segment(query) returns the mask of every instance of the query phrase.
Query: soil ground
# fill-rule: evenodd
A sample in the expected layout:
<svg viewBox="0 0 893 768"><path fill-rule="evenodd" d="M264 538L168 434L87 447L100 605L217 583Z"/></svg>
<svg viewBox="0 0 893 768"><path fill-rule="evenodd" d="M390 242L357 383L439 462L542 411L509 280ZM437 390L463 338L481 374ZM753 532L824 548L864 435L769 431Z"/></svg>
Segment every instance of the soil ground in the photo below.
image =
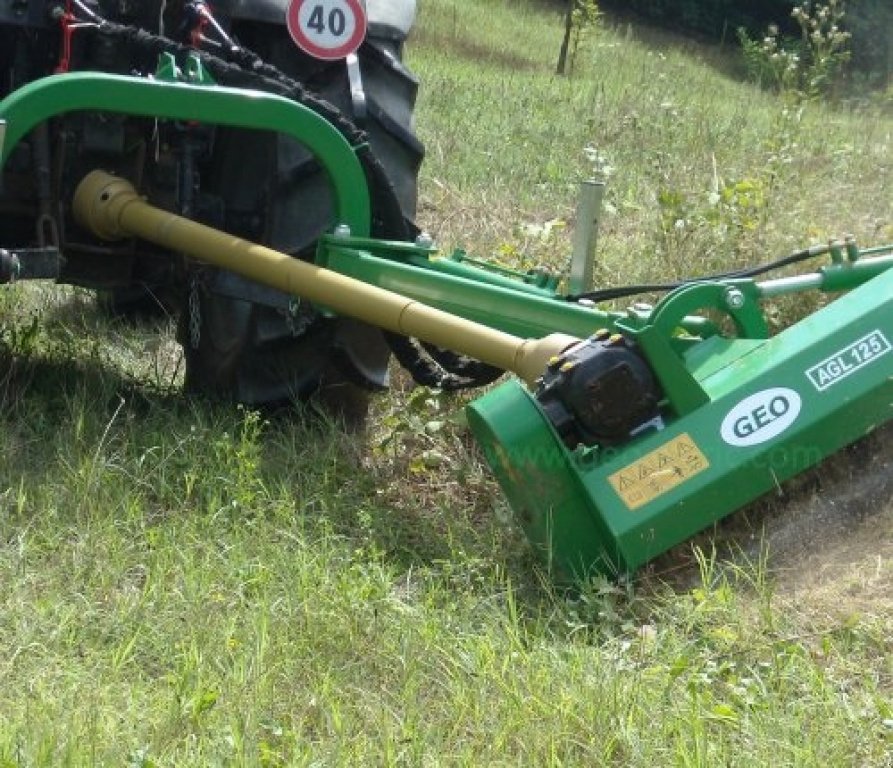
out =
<svg viewBox="0 0 893 768"><path fill-rule="evenodd" d="M835 616L857 614L889 615L893 606L893 428L887 426L826 462L813 475L814 485L769 515L766 522L765 542L768 546L769 566L775 580L778 595L816 612Z"/></svg>

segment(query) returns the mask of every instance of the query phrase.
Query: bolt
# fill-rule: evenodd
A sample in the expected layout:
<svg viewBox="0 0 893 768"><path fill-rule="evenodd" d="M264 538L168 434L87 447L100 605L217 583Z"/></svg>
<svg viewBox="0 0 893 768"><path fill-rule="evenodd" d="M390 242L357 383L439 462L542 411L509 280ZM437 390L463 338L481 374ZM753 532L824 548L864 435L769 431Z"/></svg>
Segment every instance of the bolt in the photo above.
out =
<svg viewBox="0 0 893 768"><path fill-rule="evenodd" d="M423 231L416 237L415 241L415 245L421 248L430 249L434 247L434 240L432 236L428 233Z"/></svg>
<svg viewBox="0 0 893 768"><path fill-rule="evenodd" d="M729 288L725 291L724 300L727 307L732 310L740 309L746 304L746 299L743 293L738 288Z"/></svg>
<svg viewBox="0 0 893 768"><path fill-rule="evenodd" d="M581 306L588 308L593 308L597 305L593 300L584 298L580 298L582 299L578 299L577 303Z"/></svg>
<svg viewBox="0 0 893 768"><path fill-rule="evenodd" d="M334 229L334 236L338 238L347 238L351 236L351 230L349 225L345 224L337 224Z"/></svg>

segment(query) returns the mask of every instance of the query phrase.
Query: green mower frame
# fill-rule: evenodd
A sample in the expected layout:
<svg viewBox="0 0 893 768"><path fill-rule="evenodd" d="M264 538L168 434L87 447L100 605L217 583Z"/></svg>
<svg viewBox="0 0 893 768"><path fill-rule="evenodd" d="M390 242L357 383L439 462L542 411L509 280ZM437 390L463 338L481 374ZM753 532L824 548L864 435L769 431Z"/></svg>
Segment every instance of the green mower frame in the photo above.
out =
<svg viewBox="0 0 893 768"><path fill-rule="evenodd" d="M152 207L124 180L100 173L88 175L75 196L74 213L80 223L104 240L137 237L305 298L326 313L346 315L462 353L517 374L467 406L469 424L526 534L558 581L627 573L893 418L893 245L861 251L851 239L812 250L829 254L829 262L815 273L766 281L737 278L688 283L670 292L654 306L637 304L628 310L608 312L562 294L557 279L541 272L522 274L480 262L461 251L442 257L424 237L413 243L370 239L370 197L357 152L332 125L303 105L266 93L217 87L194 57L182 71L165 55L154 79L91 73L60 74L31 83L0 102L0 165L21 139L41 123L68 112L99 111L281 132L296 138L312 152L330 179L335 211L330 233L320 238L312 266ZM847 293L771 339L760 301L777 296L811 290ZM725 336L719 328L731 324L735 334Z"/></svg>

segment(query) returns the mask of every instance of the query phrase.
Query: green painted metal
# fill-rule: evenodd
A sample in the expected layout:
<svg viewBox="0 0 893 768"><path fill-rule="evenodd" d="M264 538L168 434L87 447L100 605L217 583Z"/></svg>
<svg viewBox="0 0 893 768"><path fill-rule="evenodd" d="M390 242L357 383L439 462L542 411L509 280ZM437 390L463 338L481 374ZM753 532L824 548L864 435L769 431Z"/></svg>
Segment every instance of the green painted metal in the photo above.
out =
<svg viewBox="0 0 893 768"><path fill-rule="evenodd" d="M466 256L463 251L457 251L445 257L440 256L436 248L412 243L351 236L347 237L336 235L323 236L320 240L316 262L322 266L332 266L329 251L331 247L340 248L343 255L348 248L359 252L364 252L374 257L388 259L428 270L433 273L442 273L549 299L559 298L557 278L550 278L541 272L536 274L504 269L500 266Z"/></svg>
<svg viewBox="0 0 893 768"><path fill-rule="evenodd" d="M893 255L889 246L860 252L852 239L816 248L830 257L830 263L813 274L760 282L743 279L686 284L653 306L636 305L623 312L607 312L560 295L556 277L543 272L524 273L477 260L460 251L441 258L428 246L370 239L370 207L366 179L354 149L328 122L303 106L271 94L217 87L193 56L181 71L172 57L162 58L156 80L95 73L62 74L31 83L0 102L0 165L29 130L53 117L76 111L98 111L274 131L292 136L314 154L331 179L336 218L350 233L321 237L317 254L318 265L519 337L540 338L557 332L583 338L602 328L625 335L643 353L663 392L660 418L624 445L565 447L534 396L515 380L502 385L468 406L469 423L529 538L556 577L574 579L629 572L893 417ZM760 305L760 300L807 290L851 292L771 339ZM723 337L716 323L698 314L706 309L725 316L735 328L736 337Z"/></svg>
<svg viewBox="0 0 893 768"><path fill-rule="evenodd" d="M705 404L709 396L689 372L673 345L676 330L690 313L710 308L723 313L731 319L740 338L757 339L768 337L768 328L757 303L757 290L752 281L743 280L720 283L698 283L684 286L671 293L656 305L644 324L618 321L617 326L636 341L648 360L667 398L669 407L675 415L684 415Z"/></svg>
<svg viewBox="0 0 893 768"><path fill-rule="evenodd" d="M540 269L535 269L524 272L470 256L467 252L461 249L456 249L446 257L451 262L471 266L490 272L494 272L536 287L557 293L560 282L560 276L548 270Z"/></svg>
<svg viewBox="0 0 893 768"><path fill-rule="evenodd" d="M51 118L75 111L94 111L182 120L278 132L292 136L306 147L326 170L331 183L337 223L347 224L353 233L360 236L369 235L371 207L366 179L354 149L330 123L306 107L282 97L262 92L98 73L77 72L50 76L33 82L15 91L0 102L0 120L6 123L5 140L0 148L0 168L20 140L37 125Z"/></svg>
<svg viewBox="0 0 893 768"><path fill-rule="evenodd" d="M692 374L692 364L680 355L696 355L700 346L719 332L714 321L696 313L707 310L729 317L740 340L767 338L768 330L759 301L765 298L811 289L834 291L856 287L893 266L893 255L830 264L809 275L759 283L749 279L689 284L669 294L653 307L637 305L624 311L605 311L585 303L569 302L557 291L530 282L523 273L479 267L480 260L458 261L448 258L436 258L432 247L360 237L331 235L320 239L316 260L319 265L475 321L520 336L540 338L557 330L584 338L602 328L621 332L637 341L646 354L667 397L669 408L678 416L702 406L708 398ZM878 253L889 253L889 249L874 249Z"/></svg>
<svg viewBox="0 0 893 768"><path fill-rule="evenodd" d="M319 265L458 315L516 335L540 339L558 328L564 333L585 337L602 328L613 330L619 321L635 326L646 321L648 314L638 315L634 312L606 312L587 304L567 301L562 295L523 282L461 264L461 272L454 272L454 267L443 269L443 260L427 258L424 250L402 243L390 243L376 249L376 253L365 249L376 242L350 237L327 236L321 239L317 259ZM688 336L674 336L671 343L674 349L682 349L716 332L715 324L703 317L689 316L680 319L680 326Z"/></svg>
<svg viewBox="0 0 893 768"><path fill-rule="evenodd" d="M435 269L421 268L413 262L377 257L365 251L331 245L326 250L325 257L318 260L320 265L371 284L415 299L429 305L522 337L542 337L561 327L562 332L584 337L612 324L615 318L607 313L556 298L536 295L526 291L523 284L508 287L440 272Z"/></svg>
<svg viewBox="0 0 893 768"><path fill-rule="evenodd" d="M666 411L665 425L616 448L588 447L570 451L560 440L532 395L514 381L503 385L468 406L469 423L529 538L559 578L580 579L595 573L614 575L631 571L877 427L893 417L893 272L887 259L874 265L882 273L773 338L709 339L678 358L687 376L704 395L703 402L679 415Z"/></svg>

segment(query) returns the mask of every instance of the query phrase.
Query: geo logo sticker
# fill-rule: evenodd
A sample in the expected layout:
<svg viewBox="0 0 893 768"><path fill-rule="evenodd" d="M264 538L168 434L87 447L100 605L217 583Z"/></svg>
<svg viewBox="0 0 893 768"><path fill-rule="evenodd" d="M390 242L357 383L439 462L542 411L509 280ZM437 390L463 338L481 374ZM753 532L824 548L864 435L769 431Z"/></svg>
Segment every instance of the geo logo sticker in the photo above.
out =
<svg viewBox="0 0 893 768"><path fill-rule="evenodd" d="M728 412L721 425L721 435L724 441L730 445L738 447L746 447L761 444L778 436L795 422L800 412L802 403L800 395L792 389L778 387L764 390L748 396Z"/></svg>
<svg viewBox="0 0 893 768"><path fill-rule="evenodd" d="M890 352L892 346L880 330L875 330L840 350L806 371L807 376L818 391L824 391L845 378Z"/></svg>

